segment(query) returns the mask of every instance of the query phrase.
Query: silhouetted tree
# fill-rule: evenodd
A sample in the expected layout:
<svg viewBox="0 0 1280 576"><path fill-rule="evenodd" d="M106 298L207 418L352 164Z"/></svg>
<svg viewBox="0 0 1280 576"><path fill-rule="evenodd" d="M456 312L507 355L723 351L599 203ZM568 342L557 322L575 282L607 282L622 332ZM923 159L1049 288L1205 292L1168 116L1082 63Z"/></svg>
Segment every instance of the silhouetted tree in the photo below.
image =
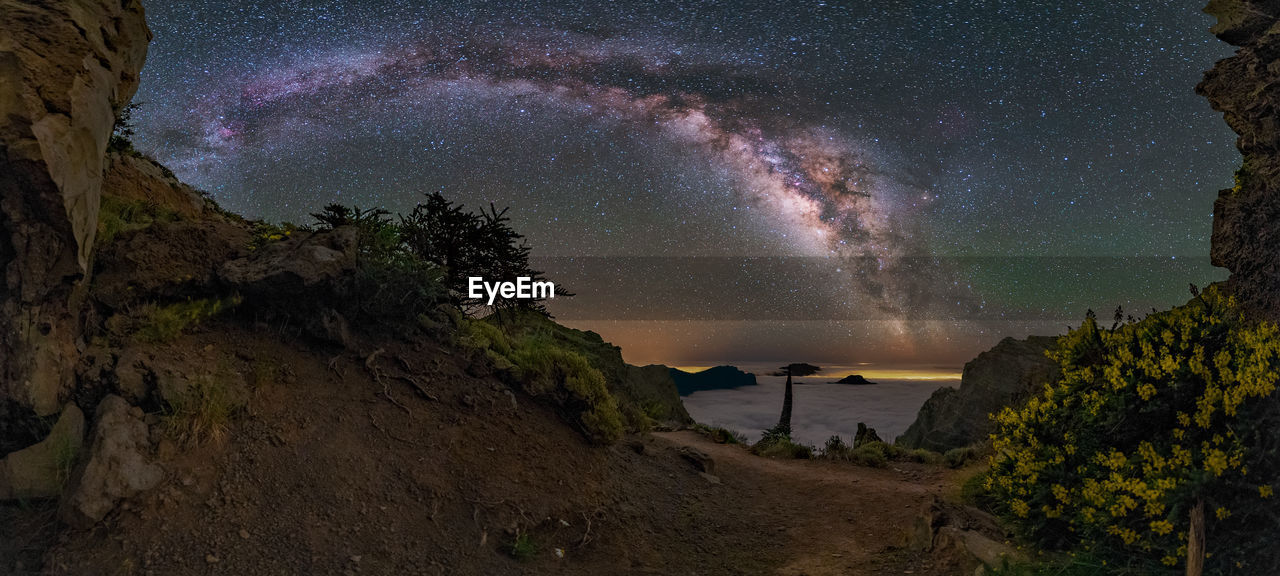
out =
<svg viewBox="0 0 1280 576"><path fill-rule="evenodd" d="M524 241L524 237L511 227L506 208L500 211L490 203L489 209L472 212L450 201L437 191L429 194L407 214L400 215L397 222L392 222L384 210L362 210L332 203L313 215L320 230L355 224L360 230L362 255L371 247L373 254L406 257L436 268L452 302L465 312L472 313L485 307L485 302L468 299L468 277L479 276L489 282L514 281L520 277L528 277L535 281L545 281L543 273L532 268L529 262L531 249ZM508 308L524 308L546 313L539 299L506 299L495 302L496 312ZM555 292L556 296L572 296L558 285Z"/></svg>
<svg viewBox="0 0 1280 576"><path fill-rule="evenodd" d="M131 138L136 134L132 114L142 106L143 102L135 102L122 107L117 113L108 145L109 149L119 152L131 152L133 148Z"/></svg>
<svg viewBox="0 0 1280 576"><path fill-rule="evenodd" d="M773 430L775 434L789 436L791 432L791 417L793 401L793 376L800 377L812 375L820 371L820 367L804 363L794 363L783 367L772 375L780 376L785 375L786 381L784 401L779 421Z"/></svg>
<svg viewBox="0 0 1280 576"><path fill-rule="evenodd" d="M545 280L542 272L531 267L529 260L531 250L522 236L511 227L506 208L499 212L493 204L477 213L468 211L444 198L439 192L426 194L425 202L420 203L406 216L401 216L400 226L403 239L408 249L420 258L437 264L444 269L446 286L456 293L459 306L468 311L483 308L485 304L466 298L469 277L478 276L488 281L514 281L520 277L528 277L535 281ZM524 308L546 312L540 300L500 300L494 304L500 310L506 308ZM556 295L568 296L572 295L557 285Z"/></svg>

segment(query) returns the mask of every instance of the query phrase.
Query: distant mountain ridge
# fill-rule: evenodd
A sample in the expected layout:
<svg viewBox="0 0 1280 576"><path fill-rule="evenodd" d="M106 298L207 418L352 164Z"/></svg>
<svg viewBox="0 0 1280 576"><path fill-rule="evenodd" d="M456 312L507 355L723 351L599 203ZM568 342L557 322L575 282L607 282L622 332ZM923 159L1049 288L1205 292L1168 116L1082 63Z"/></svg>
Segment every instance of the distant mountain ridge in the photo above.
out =
<svg viewBox="0 0 1280 576"><path fill-rule="evenodd" d="M723 365L696 372L689 372L669 367L671 378L675 383L680 396L687 396L697 391L731 389L757 385L755 374L745 372L732 365Z"/></svg>

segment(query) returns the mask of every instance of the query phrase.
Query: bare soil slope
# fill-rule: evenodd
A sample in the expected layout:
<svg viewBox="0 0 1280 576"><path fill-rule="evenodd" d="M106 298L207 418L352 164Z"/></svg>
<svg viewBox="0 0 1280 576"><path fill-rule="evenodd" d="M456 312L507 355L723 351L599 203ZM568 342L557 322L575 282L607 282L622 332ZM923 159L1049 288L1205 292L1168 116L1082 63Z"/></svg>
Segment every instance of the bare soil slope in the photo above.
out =
<svg viewBox="0 0 1280 576"><path fill-rule="evenodd" d="M158 444L167 479L159 488L117 512L89 533L67 531L45 558L45 574L870 574L930 573L908 556L893 550L923 501L950 483L946 473L935 468L867 469L838 463L764 460L736 446L717 445L692 432L657 433L604 448L590 445L549 408L493 379L468 375L460 363L432 344L385 341L325 353L228 320L154 349L155 356L190 365L274 364L276 377L255 381L249 405L223 441L185 447L165 439ZM719 484L709 481L676 452L680 446L693 446L716 459Z"/></svg>

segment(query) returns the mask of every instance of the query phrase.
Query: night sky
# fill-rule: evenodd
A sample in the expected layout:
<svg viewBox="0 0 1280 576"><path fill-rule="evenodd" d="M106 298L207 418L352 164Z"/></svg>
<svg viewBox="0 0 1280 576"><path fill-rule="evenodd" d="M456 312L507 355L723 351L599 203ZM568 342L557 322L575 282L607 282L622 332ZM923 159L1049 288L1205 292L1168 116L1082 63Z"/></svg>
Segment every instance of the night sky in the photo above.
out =
<svg viewBox="0 0 1280 576"><path fill-rule="evenodd" d="M536 2L292 1L272 3L179 1L147 4L154 39L143 74L136 144L230 209L258 218L298 221L330 201L406 212L424 192L438 190L463 204L508 206L543 269L579 296L554 302L551 309L564 324L598 331L631 361L703 366L720 362L806 361L830 364L953 369L1003 336L1061 332L1092 307L1108 320L1116 304L1136 313L1185 301L1189 282L1203 285L1226 276L1207 262L1212 202L1240 161L1227 126L1192 90L1202 73L1231 50L1208 33L1200 1L1110 3L1022 2Z"/></svg>

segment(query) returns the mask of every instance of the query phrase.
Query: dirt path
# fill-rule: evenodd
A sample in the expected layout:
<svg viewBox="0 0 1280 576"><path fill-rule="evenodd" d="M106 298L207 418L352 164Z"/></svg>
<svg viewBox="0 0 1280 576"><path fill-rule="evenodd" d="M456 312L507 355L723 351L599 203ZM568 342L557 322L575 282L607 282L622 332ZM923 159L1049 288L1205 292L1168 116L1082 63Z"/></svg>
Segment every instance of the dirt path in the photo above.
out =
<svg viewBox="0 0 1280 576"><path fill-rule="evenodd" d="M772 526L760 526L785 538L791 558L775 571L777 575L796 576L907 574L947 574L929 563L928 557L918 558L901 549L905 533L924 502L954 486L952 471L912 464L891 463L888 469L863 468L844 463L810 460L775 460L751 455L742 446L717 444L691 430L654 434L661 441L677 446L689 446L707 453L716 461L716 472L725 485L741 494L739 513L764 514L772 519Z"/></svg>

